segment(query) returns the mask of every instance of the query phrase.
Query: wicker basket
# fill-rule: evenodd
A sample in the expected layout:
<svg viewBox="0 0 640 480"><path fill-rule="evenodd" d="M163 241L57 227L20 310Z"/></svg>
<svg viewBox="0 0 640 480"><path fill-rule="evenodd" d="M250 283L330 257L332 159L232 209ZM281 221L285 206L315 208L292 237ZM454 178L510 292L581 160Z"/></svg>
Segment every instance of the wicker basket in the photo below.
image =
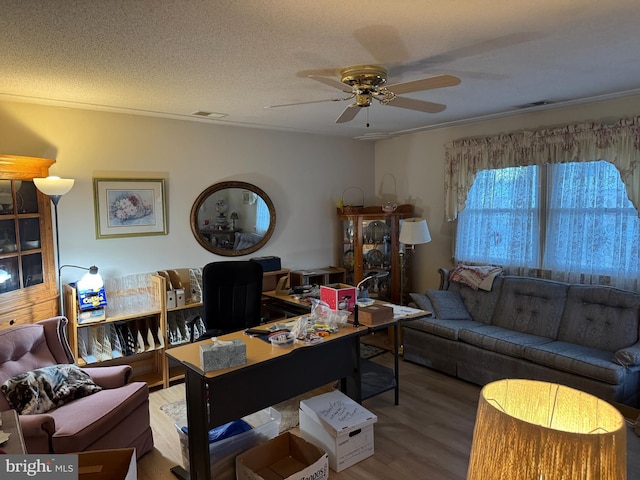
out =
<svg viewBox="0 0 640 480"><path fill-rule="evenodd" d="M361 213L364 208L364 193L362 189L358 187L349 187L343 191L342 196L342 206L341 210L343 214L354 214ZM345 194L350 190L358 190L360 193L359 197L361 198L360 204L354 205L346 204L345 199Z"/></svg>

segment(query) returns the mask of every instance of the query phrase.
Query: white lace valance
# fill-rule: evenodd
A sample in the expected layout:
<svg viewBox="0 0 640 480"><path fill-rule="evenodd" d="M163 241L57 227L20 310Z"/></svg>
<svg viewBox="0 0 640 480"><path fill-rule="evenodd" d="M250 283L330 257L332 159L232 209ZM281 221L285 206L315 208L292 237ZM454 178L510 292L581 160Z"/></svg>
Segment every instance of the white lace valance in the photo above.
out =
<svg viewBox="0 0 640 480"><path fill-rule="evenodd" d="M630 199L638 211L640 204L640 117L634 117L611 124L586 123L556 128L510 133L488 137L457 140L445 145L445 214L448 221L455 220L459 212L464 210L467 194L479 170L552 163L603 160L613 163L617 168L626 187Z"/></svg>

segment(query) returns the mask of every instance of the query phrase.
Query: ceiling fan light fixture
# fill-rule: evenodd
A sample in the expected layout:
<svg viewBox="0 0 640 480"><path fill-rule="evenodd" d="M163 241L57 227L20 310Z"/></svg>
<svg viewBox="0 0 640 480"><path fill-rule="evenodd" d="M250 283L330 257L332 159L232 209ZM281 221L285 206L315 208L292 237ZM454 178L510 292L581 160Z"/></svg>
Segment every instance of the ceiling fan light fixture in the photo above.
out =
<svg viewBox="0 0 640 480"><path fill-rule="evenodd" d="M372 99L371 94L367 93L360 93L362 94L357 94L355 98L356 98L355 106L362 107L368 107L372 104Z"/></svg>
<svg viewBox="0 0 640 480"><path fill-rule="evenodd" d="M387 71L384 67L375 65L360 65L356 66L348 67L341 71L341 82L345 84L349 85L363 93L370 91L374 91L386 83L387 79Z"/></svg>

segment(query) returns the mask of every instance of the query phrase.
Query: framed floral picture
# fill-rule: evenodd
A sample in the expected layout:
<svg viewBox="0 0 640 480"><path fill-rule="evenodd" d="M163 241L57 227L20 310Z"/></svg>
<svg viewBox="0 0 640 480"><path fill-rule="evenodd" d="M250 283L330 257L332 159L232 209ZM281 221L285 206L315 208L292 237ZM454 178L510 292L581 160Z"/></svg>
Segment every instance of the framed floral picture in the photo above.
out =
<svg viewBox="0 0 640 480"><path fill-rule="evenodd" d="M127 179L93 178L96 233L96 238L128 237L150 235L167 235L167 226L165 196L165 179Z"/></svg>

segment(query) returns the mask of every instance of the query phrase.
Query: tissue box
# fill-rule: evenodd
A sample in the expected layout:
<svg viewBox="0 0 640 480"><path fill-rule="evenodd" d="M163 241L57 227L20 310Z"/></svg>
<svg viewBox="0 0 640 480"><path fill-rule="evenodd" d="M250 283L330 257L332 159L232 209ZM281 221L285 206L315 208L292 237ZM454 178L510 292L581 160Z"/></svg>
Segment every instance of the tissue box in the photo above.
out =
<svg viewBox="0 0 640 480"><path fill-rule="evenodd" d="M200 363L201 369L205 372L237 366L246 364L246 345L241 339L236 339L229 341L217 341L199 346L200 354Z"/></svg>

